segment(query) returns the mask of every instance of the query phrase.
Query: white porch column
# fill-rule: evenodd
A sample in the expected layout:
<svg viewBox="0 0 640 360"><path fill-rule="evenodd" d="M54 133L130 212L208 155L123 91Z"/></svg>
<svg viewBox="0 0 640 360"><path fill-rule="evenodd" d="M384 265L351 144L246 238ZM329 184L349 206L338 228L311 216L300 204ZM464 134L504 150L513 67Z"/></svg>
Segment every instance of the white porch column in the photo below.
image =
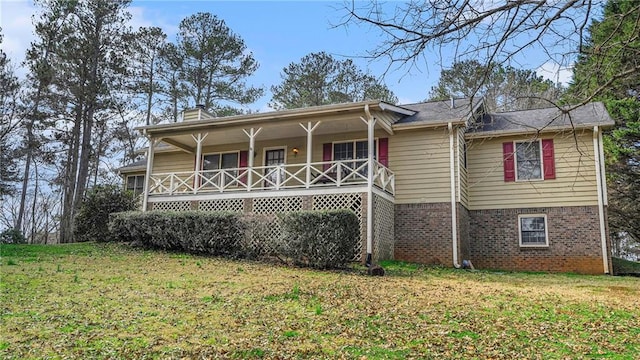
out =
<svg viewBox="0 0 640 360"><path fill-rule="evenodd" d="M197 136L191 135L192 139L196 142L196 153L194 178L193 189L193 193L196 194L199 186L201 177L202 157L202 144L204 140L208 135L208 133L203 134L198 132Z"/></svg>
<svg viewBox="0 0 640 360"><path fill-rule="evenodd" d="M306 185L305 183L306 188L310 188L311 178L311 172L312 152L312 132L320 125L321 121L316 122L318 123L312 124L312 122L308 122L306 126L301 123L298 124L304 129L307 134L306 160Z"/></svg>
<svg viewBox="0 0 640 360"><path fill-rule="evenodd" d="M253 182L252 179L252 175L254 162L255 144L255 138L260 132L262 129L261 127L256 130L255 128L250 128L249 131L243 129L243 132L248 136L250 141L248 155L247 153L248 158L247 191L250 191Z"/></svg>
<svg viewBox="0 0 640 360"><path fill-rule="evenodd" d="M367 245L366 243L367 253L366 264L370 265L372 260L373 240L373 181L374 167L373 169L374 161L374 131L376 120L370 113L368 103L364 108L367 119L361 117L361 120L367 124L368 130L368 149L367 172Z"/></svg>
<svg viewBox="0 0 640 360"><path fill-rule="evenodd" d="M147 136L149 140L149 145L147 153L147 160L144 186L143 197L142 212L147 211L150 182L151 174L153 166L154 149L156 144L159 142L159 139L155 139L148 135Z"/></svg>

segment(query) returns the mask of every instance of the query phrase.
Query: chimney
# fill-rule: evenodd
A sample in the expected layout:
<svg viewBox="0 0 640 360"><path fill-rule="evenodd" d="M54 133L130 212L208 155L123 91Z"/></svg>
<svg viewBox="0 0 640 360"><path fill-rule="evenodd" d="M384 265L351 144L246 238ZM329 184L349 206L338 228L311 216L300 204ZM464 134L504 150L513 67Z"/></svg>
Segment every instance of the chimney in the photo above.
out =
<svg viewBox="0 0 640 360"><path fill-rule="evenodd" d="M453 109L455 108L455 100L453 96L450 96L450 108Z"/></svg>
<svg viewBox="0 0 640 360"><path fill-rule="evenodd" d="M195 108L203 110L205 110L205 105L203 104L197 104L196 103Z"/></svg>

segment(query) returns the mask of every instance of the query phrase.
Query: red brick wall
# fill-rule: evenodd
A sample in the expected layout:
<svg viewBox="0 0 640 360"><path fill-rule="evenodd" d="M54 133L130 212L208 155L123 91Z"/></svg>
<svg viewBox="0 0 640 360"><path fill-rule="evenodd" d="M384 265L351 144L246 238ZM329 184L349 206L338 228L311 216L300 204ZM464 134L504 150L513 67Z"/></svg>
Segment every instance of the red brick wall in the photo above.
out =
<svg viewBox="0 0 640 360"><path fill-rule="evenodd" d="M470 252L469 254L470 220L470 213L463 204L457 203L457 225L458 243L459 255L458 257L460 266L462 264L462 260L469 259Z"/></svg>
<svg viewBox="0 0 640 360"><path fill-rule="evenodd" d="M470 225L469 254L474 266L481 269L497 269L521 271L545 271L570 272L592 274L603 274L603 267L598 210L597 206L579 207L507 209L470 211ZM545 248L524 248L519 246L518 214L547 214L547 221L549 246Z"/></svg>
<svg viewBox="0 0 640 360"><path fill-rule="evenodd" d="M422 203L418 204L396 204L394 224L395 235L394 258L402 261L451 266L452 264L451 219L450 203Z"/></svg>

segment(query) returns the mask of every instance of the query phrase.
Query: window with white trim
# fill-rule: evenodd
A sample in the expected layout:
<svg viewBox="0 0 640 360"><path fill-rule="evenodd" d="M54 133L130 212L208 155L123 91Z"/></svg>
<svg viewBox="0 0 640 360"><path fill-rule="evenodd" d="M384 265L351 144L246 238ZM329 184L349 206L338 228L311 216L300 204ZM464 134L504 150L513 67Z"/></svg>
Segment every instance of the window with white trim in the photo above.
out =
<svg viewBox="0 0 640 360"><path fill-rule="evenodd" d="M126 190L131 191L136 195L143 193L144 189L144 184L145 176L143 175L128 175L126 178Z"/></svg>
<svg viewBox="0 0 640 360"><path fill-rule="evenodd" d="M547 216L543 214L538 214L534 215L528 214L526 215L518 215L520 246L524 247L531 246L548 246Z"/></svg>
<svg viewBox="0 0 640 360"><path fill-rule="evenodd" d="M515 143L515 150L516 154L515 158L516 162L516 180L541 180L543 172L542 169L542 160L540 140L533 140L535 141L519 142Z"/></svg>
<svg viewBox="0 0 640 360"><path fill-rule="evenodd" d="M335 142L333 144L333 161L339 160L341 161L348 160L362 160L348 163L347 164L350 168L355 169L363 165L368 157L368 140L363 140L359 141ZM377 159L377 139L374 139L374 159ZM357 172L366 175L367 171L366 167L364 167Z"/></svg>
<svg viewBox="0 0 640 360"><path fill-rule="evenodd" d="M222 153L208 154L203 156L202 169L204 172L202 175L210 179L215 177L218 172L210 170L235 169L239 167L239 152L230 152L228 153ZM227 184L237 177L238 171L236 170L231 170L226 172L232 174L225 176L225 184ZM216 179L213 181L219 183L220 180Z"/></svg>

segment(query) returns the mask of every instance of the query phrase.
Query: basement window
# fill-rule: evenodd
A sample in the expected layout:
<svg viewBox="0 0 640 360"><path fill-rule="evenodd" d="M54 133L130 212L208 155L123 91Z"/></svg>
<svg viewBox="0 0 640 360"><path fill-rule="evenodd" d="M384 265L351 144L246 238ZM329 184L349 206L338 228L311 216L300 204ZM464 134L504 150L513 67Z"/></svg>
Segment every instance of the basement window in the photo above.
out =
<svg viewBox="0 0 640 360"><path fill-rule="evenodd" d="M543 214L535 215L526 214L528 215L518 215L519 233L519 241L521 247L544 247L548 246L547 216Z"/></svg>

